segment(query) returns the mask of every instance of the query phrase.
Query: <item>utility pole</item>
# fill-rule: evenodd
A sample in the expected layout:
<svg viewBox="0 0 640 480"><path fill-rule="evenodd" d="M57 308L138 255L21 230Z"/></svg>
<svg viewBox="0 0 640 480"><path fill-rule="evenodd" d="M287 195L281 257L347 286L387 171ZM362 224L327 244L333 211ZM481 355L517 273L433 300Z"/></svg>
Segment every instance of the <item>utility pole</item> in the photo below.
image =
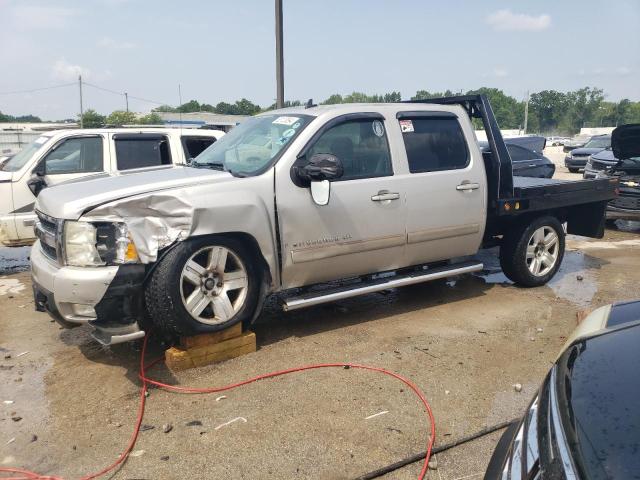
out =
<svg viewBox="0 0 640 480"><path fill-rule="evenodd" d="M530 99L529 91L527 91L527 95L525 104L524 119L524 132L525 136L527 134L528 118L529 101Z"/></svg>
<svg viewBox="0 0 640 480"><path fill-rule="evenodd" d="M80 74L79 76L79 90L80 110L80 129L84 128L83 123L83 105L82 84L82 78Z"/></svg>
<svg viewBox="0 0 640 480"><path fill-rule="evenodd" d="M124 92L125 99L126 105L126 112L129 112L128 95L128 93L126 92Z"/></svg>
<svg viewBox="0 0 640 480"><path fill-rule="evenodd" d="M275 0L275 23L276 45L276 77L277 87L276 108L284 108L284 78L283 55L283 21L282 0Z"/></svg>

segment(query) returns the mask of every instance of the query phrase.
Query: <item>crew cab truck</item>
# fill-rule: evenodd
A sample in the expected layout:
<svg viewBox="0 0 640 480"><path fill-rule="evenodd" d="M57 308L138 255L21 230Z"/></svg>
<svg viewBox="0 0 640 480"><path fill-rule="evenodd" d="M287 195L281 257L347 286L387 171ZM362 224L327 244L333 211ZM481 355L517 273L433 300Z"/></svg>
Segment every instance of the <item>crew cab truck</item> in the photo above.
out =
<svg viewBox="0 0 640 480"><path fill-rule="evenodd" d="M88 323L95 327L94 337L104 345L140 338L149 327L170 337L214 331L255 320L267 295L278 294L286 311L361 294L481 270L484 265L470 258L483 246L500 245L500 261L505 274L520 286L533 287L545 284L558 270L565 248L565 232L602 237L606 203L615 196L616 180L562 181L513 177L510 158L487 99L480 95L406 103L311 106L271 111L248 119L202 153L188 166L87 181L43 191L36 202L38 240L31 253L35 306L67 324ZM473 132L472 118L484 124L490 148L482 154Z"/></svg>
<svg viewBox="0 0 640 480"><path fill-rule="evenodd" d="M145 127L137 128L84 129L61 130L44 133L33 142L0 166L0 246L20 246L32 244L35 240L34 226L36 219L34 208L36 197L42 188L73 180L77 181L86 178L134 173L150 168L164 168L176 164L183 164L195 157L225 133L217 130L170 129Z"/></svg>

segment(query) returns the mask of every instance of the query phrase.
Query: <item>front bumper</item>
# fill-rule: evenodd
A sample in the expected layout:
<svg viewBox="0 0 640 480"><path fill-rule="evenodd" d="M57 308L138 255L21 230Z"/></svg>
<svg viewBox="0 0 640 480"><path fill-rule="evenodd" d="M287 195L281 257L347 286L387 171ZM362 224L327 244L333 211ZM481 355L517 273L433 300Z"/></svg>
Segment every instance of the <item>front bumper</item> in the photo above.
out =
<svg viewBox="0 0 640 480"><path fill-rule="evenodd" d="M565 157L564 163L567 168L581 169L585 168L585 167L587 163L587 158L581 158Z"/></svg>
<svg viewBox="0 0 640 480"><path fill-rule="evenodd" d="M65 327L75 326L88 323L97 329L91 335L102 344L115 344L143 337L145 332L139 328L137 320L142 313L140 301L144 276L144 265L117 266L86 268L61 266L44 255L37 240L31 252L31 263L32 281L36 310L48 312L55 320Z"/></svg>

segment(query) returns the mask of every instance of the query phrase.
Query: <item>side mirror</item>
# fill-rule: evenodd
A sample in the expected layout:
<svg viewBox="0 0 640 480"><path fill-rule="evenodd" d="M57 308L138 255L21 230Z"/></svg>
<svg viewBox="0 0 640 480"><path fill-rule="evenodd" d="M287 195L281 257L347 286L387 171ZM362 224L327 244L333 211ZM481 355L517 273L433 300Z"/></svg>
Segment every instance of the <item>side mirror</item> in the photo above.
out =
<svg viewBox="0 0 640 480"><path fill-rule="evenodd" d="M46 171L45 162L41 160L32 171L32 174L36 175L38 177L43 177L46 175Z"/></svg>
<svg viewBox="0 0 640 480"><path fill-rule="evenodd" d="M39 175L40 174L36 174L26 182L33 195L37 197L41 190L47 186L43 176Z"/></svg>
<svg viewBox="0 0 640 480"><path fill-rule="evenodd" d="M318 182L326 180L330 181L342 177L344 171L342 163L340 159L334 155L330 154L314 154L305 165L297 168L297 176L305 182Z"/></svg>

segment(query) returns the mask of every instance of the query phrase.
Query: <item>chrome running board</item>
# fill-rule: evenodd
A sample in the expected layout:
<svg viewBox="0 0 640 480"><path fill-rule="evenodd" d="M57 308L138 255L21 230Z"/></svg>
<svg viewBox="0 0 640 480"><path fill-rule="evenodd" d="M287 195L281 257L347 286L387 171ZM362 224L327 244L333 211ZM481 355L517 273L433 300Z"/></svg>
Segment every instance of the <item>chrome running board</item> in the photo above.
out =
<svg viewBox="0 0 640 480"><path fill-rule="evenodd" d="M290 311L311 306L384 290L399 287L445 278L462 274L476 272L483 269L483 263L469 261L420 271L366 281L345 287L307 293L299 296L284 298L283 303L283 310Z"/></svg>

